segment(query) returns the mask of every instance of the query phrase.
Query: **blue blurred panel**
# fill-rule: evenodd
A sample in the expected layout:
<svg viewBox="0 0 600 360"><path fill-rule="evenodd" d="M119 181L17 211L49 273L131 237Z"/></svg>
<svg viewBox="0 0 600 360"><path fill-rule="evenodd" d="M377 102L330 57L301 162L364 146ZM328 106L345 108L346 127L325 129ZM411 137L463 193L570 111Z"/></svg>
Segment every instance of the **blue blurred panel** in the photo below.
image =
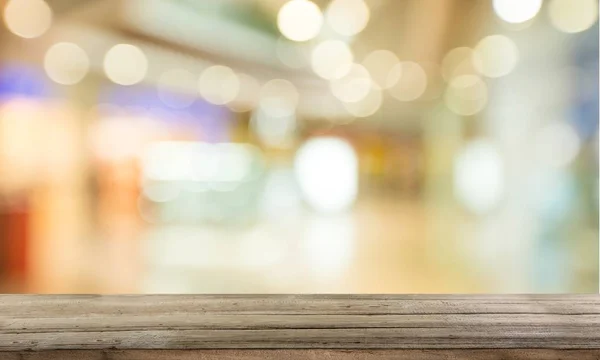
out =
<svg viewBox="0 0 600 360"><path fill-rule="evenodd" d="M34 67L18 64L0 64L0 100L5 100L17 97L40 98L46 98L52 96L51 85L42 71Z"/></svg>
<svg viewBox="0 0 600 360"><path fill-rule="evenodd" d="M577 78L575 92L575 103L572 110L574 124L578 130L581 137L585 140L589 140L595 135L598 130L599 106L599 60L598 56L599 50L599 34L598 23L593 27L582 34L580 40L576 44L573 59L573 64L583 71L585 77Z"/></svg>
<svg viewBox="0 0 600 360"><path fill-rule="evenodd" d="M233 117L231 112L227 107L214 105L207 102L199 98L194 101L189 107L179 110L171 108L162 102L155 88L110 86L102 91L99 100L99 104L110 104L125 108L130 107L141 108L156 114L157 120L168 122L174 125L179 124L183 124L195 127L198 131L197 136L198 140L210 142L224 142L229 140L229 134L228 129Z"/></svg>

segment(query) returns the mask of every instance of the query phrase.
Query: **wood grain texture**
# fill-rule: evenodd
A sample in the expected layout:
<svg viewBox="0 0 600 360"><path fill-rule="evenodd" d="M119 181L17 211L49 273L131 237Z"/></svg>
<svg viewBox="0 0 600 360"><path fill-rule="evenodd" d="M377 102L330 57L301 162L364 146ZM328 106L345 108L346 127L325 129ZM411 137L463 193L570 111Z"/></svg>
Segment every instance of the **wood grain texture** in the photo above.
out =
<svg viewBox="0 0 600 360"><path fill-rule="evenodd" d="M600 350L561 350L539 349L453 350L337 350L312 349L299 350L294 350L67 350L28 352L0 352L0 360L322 360L469 360L595 360L600 359Z"/></svg>
<svg viewBox="0 0 600 360"><path fill-rule="evenodd" d="M420 295L243 295L173 296L159 295L137 296L74 296L9 295L0 297L0 352L7 357L10 351L24 359L38 351L69 350L101 350L87 353L90 358L100 353L106 358L118 358L119 350L131 351L147 349L420 349L446 349L440 353L428 352L442 359L457 359L442 354L449 349L547 349L546 354L554 354L549 349L600 349L600 297L596 295L536 296L515 295L501 296ZM201 351L202 359L218 359L208 351ZM357 351L363 354L355 359L369 359L371 352ZM326 358L334 360L339 352L329 351ZM249 350L246 358L253 359L254 354ZM584 352L598 357L598 351ZM186 358L186 352L181 352L182 359Z"/></svg>

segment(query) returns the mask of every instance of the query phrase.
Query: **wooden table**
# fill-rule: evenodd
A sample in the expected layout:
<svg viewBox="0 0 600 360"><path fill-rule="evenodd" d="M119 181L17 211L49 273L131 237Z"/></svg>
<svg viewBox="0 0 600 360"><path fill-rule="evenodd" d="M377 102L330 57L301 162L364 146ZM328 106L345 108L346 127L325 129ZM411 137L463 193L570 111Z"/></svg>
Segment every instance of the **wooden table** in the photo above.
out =
<svg viewBox="0 0 600 360"><path fill-rule="evenodd" d="M0 359L20 360L31 359L154 359L158 360L185 359L326 359L330 360L357 359L413 359L600 359L600 295L503 295L481 296L459 295L184 295L107 296L93 295L70 296L21 295L0 296Z"/></svg>

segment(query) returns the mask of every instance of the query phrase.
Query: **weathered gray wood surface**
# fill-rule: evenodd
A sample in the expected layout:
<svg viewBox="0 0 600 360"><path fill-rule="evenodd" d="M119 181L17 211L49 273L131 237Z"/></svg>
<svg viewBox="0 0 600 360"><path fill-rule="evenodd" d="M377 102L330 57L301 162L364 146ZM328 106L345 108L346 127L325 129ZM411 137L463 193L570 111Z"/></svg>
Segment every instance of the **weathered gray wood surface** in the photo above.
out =
<svg viewBox="0 0 600 360"><path fill-rule="evenodd" d="M313 349L288 349L284 350L67 350L28 352L0 352L0 360L512 360L516 359L531 360L600 360L600 350L571 350L525 349L463 350L458 349L450 350L348 350Z"/></svg>
<svg viewBox="0 0 600 360"><path fill-rule="evenodd" d="M168 352L180 357L161 357L161 351L135 352L142 349L246 349L246 359L277 358L277 353L249 351L253 349L537 349L530 358L535 359L554 353L552 349L589 350L584 352L560 352L563 359L600 358L600 344L600 295L536 296L517 295L499 296L421 295L282 295L116 296L70 296L8 295L0 297L0 356L33 359L37 356L57 354L54 350L102 350L82 353L80 359L91 359L99 353L105 359L135 358L172 359L192 359L189 352ZM445 351L405 352L407 359L452 359L461 357L444 357ZM375 351L355 351L355 359L372 359ZM199 359L218 359L209 351L195 351ZM349 353L330 350L326 353L332 360ZM490 350L480 350L481 358L513 358L483 356ZM287 358L295 359L296 352L289 350ZM125 357L119 349L139 357ZM308 352L314 355L323 350ZM223 357L228 352L218 351ZM142 354L154 354L148 358Z"/></svg>

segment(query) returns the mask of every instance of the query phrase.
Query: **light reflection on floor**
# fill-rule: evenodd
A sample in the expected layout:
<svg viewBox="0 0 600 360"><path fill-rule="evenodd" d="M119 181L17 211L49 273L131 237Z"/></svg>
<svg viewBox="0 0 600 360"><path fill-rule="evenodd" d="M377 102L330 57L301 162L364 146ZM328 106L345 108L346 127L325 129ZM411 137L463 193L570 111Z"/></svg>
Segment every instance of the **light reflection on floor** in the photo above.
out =
<svg viewBox="0 0 600 360"><path fill-rule="evenodd" d="M430 241L426 223L426 212L410 202L379 200L361 203L350 213L337 215L321 216L306 212L301 216L259 223L246 228L200 227L173 226L150 229L140 244L145 264L140 270L136 292L155 293L391 293L480 292L483 288L472 276L472 269L464 265L469 260L457 261L450 269L437 262L439 256L435 241Z"/></svg>

